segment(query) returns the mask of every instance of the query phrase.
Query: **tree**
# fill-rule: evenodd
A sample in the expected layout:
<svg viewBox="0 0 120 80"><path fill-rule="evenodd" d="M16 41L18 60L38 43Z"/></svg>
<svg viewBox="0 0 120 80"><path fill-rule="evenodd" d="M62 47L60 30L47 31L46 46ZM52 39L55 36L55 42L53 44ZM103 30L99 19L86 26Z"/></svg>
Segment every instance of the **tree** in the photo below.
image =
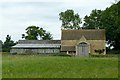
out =
<svg viewBox="0 0 120 80"><path fill-rule="evenodd" d="M34 26L30 26L26 28L26 32L27 36L24 35L26 34L22 34L22 38L24 38L30 40L37 40L39 38L37 38L39 34L38 32L39 28L39 27Z"/></svg>
<svg viewBox="0 0 120 80"><path fill-rule="evenodd" d="M79 29L80 27L81 22L82 23L80 18L78 14L74 14L74 11L72 10L67 10L64 12L62 12L59 14L60 18L59 18L62 22L62 26L60 26L66 29Z"/></svg>
<svg viewBox="0 0 120 80"><path fill-rule="evenodd" d="M85 23L84 22L83 26L89 29L102 28L101 20L101 16L102 12L101 10L95 10L97 9L93 10L92 11L90 15L91 16L87 16L87 14L84 19Z"/></svg>
<svg viewBox="0 0 120 80"><path fill-rule="evenodd" d="M28 40L38 40L40 36L40 39L44 39L43 40L45 39L48 40L52 39L52 34L49 33L48 35L47 33L49 32L45 32L47 31L42 28L40 28L36 26L30 26L26 28L26 34L28 35L22 34L22 38L24 38ZM47 35L46 37L46 33Z"/></svg>
<svg viewBox="0 0 120 80"><path fill-rule="evenodd" d="M10 52L11 47L15 45L16 43L13 42L15 41L11 40L11 36L9 35L7 35L6 39L2 46L2 51L5 52Z"/></svg>
<svg viewBox="0 0 120 80"><path fill-rule="evenodd" d="M94 27L104 28L106 31L106 37L107 43L111 46L109 47L113 46L114 48L112 49L116 50L120 50L120 8L119 10L120 5L120 1L117 3L112 5L108 8L107 8L103 11L97 10L93 10L90 15L91 16L86 16L84 19L85 22L84 25L86 28L96 28ZM95 14L98 13L97 15L92 15Z"/></svg>
<svg viewBox="0 0 120 80"><path fill-rule="evenodd" d="M2 41L0 39L0 52L2 52Z"/></svg>
<svg viewBox="0 0 120 80"><path fill-rule="evenodd" d="M111 7L107 8L106 9L102 14L101 18L102 20L101 19L102 24L106 30L107 36L107 40L108 44L111 44L109 45L115 47L112 49L116 50L120 50L120 8L119 10L120 4L120 0L117 4L113 4Z"/></svg>
<svg viewBox="0 0 120 80"><path fill-rule="evenodd" d="M42 38L44 40L49 40L53 39L52 35L48 32L47 33L46 32Z"/></svg>

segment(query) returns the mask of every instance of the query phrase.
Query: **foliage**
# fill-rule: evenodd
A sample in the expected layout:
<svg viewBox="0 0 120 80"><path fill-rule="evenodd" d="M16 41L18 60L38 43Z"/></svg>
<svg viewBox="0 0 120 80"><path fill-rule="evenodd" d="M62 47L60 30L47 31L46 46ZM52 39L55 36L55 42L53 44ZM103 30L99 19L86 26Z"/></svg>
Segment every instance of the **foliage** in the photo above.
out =
<svg viewBox="0 0 120 80"><path fill-rule="evenodd" d="M47 57L42 56L42 57L38 55L3 55L2 62L3 60L2 69L2 77L5 78L117 78L118 76L118 59L113 57L113 58L96 58L90 57L92 58L73 57L69 57L49 56L50 57L46 56Z"/></svg>
<svg viewBox="0 0 120 80"><path fill-rule="evenodd" d="M102 29L105 29L106 31L106 37L107 43L111 46L109 47L113 46L114 48L112 49L116 50L120 50L120 8L119 10L120 5L120 1L116 4L114 4L108 8L105 8L107 9L102 11L100 10L93 10L90 15L91 16L86 16L84 19L85 22L84 25L85 28L94 28L98 27Z"/></svg>
<svg viewBox="0 0 120 80"><path fill-rule="evenodd" d="M117 59L118 55L110 54L102 55L104 54L99 55L101 54L91 54L90 57L97 57L106 58L104 57L108 58L112 57L110 58L115 57L116 57Z"/></svg>
<svg viewBox="0 0 120 80"><path fill-rule="evenodd" d="M45 32L47 31L42 28L40 28L36 26L30 26L26 28L26 34L28 35L22 34L22 38L24 38L28 40L38 40L39 36L40 38L41 39L46 40L50 40L54 37L51 36L53 35L48 32Z"/></svg>
<svg viewBox="0 0 120 80"><path fill-rule="evenodd" d="M11 41L11 36L9 35L8 34L5 41L2 45L2 52L10 52L11 47L15 45L16 44L12 39Z"/></svg>
<svg viewBox="0 0 120 80"><path fill-rule="evenodd" d="M109 50L111 51L107 51L107 54L120 54L120 50Z"/></svg>
<svg viewBox="0 0 120 80"><path fill-rule="evenodd" d="M100 54L104 53L105 49L97 49L99 50L95 50L95 52Z"/></svg>
<svg viewBox="0 0 120 80"><path fill-rule="evenodd" d="M52 33L51 35L48 31L46 34L45 32L42 38L44 40L51 40L53 38L52 35Z"/></svg>
<svg viewBox="0 0 120 80"><path fill-rule="evenodd" d="M100 10L95 10L97 9L93 10L92 11L90 15L91 16L87 16L87 14L84 19L85 23L82 25L84 26L88 29L92 29L99 28L100 26L100 29L102 25L101 24L101 17L102 11Z"/></svg>
<svg viewBox="0 0 120 80"><path fill-rule="evenodd" d="M40 27L32 26L28 26L30 27L26 28L26 32L27 36L26 37L23 33L22 35L22 39L23 38L30 40L37 40L37 38L39 34L38 32L39 28ZM42 34L41 33L41 35L42 35Z"/></svg>
<svg viewBox="0 0 120 80"><path fill-rule="evenodd" d="M62 26L60 26L66 29L79 29L80 28L81 20L78 14L75 14L73 10L68 10L70 9L66 10L65 12L62 12L59 14L60 18L59 18L62 22Z"/></svg>
<svg viewBox="0 0 120 80"><path fill-rule="evenodd" d="M120 0L117 4L113 4L110 8L108 8L103 12L101 18L102 16L102 23L106 30L107 36L106 35L107 39L108 44L111 44L109 45L115 47L112 49L116 50L120 50L120 9L119 11L120 4Z"/></svg>

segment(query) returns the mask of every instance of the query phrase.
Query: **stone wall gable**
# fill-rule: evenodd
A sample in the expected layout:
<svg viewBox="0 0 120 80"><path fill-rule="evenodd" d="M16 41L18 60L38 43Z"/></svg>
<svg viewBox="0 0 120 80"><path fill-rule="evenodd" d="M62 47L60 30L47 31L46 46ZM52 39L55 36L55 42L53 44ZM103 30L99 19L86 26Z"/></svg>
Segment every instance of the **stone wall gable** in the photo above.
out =
<svg viewBox="0 0 120 80"><path fill-rule="evenodd" d="M86 38L84 37L86 36L83 36L77 41L77 45L82 42L88 43Z"/></svg>
<svg viewBox="0 0 120 80"><path fill-rule="evenodd" d="M86 42L87 41L85 37L86 36L82 36L80 39L81 42Z"/></svg>

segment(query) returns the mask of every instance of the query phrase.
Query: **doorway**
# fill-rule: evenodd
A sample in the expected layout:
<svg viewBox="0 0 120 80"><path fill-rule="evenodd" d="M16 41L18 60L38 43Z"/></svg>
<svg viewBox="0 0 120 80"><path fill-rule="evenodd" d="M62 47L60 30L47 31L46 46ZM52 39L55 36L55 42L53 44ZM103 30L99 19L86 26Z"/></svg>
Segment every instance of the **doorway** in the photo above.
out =
<svg viewBox="0 0 120 80"><path fill-rule="evenodd" d="M77 55L84 56L88 56L89 54L88 55L89 51L88 48L88 44L84 42L80 43L79 44L77 50Z"/></svg>

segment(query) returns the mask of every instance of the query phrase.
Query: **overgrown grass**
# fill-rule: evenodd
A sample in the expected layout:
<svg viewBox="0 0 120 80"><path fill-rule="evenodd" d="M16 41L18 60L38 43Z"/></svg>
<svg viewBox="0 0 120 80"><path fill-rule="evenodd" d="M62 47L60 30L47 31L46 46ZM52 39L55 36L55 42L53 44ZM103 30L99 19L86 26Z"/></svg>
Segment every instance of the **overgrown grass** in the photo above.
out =
<svg viewBox="0 0 120 80"><path fill-rule="evenodd" d="M71 57L53 56L48 56L30 55L3 55L3 66L2 77L5 78L117 78L118 76L118 59L114 57L112 58L105 58L87 57Z"/></svg>

